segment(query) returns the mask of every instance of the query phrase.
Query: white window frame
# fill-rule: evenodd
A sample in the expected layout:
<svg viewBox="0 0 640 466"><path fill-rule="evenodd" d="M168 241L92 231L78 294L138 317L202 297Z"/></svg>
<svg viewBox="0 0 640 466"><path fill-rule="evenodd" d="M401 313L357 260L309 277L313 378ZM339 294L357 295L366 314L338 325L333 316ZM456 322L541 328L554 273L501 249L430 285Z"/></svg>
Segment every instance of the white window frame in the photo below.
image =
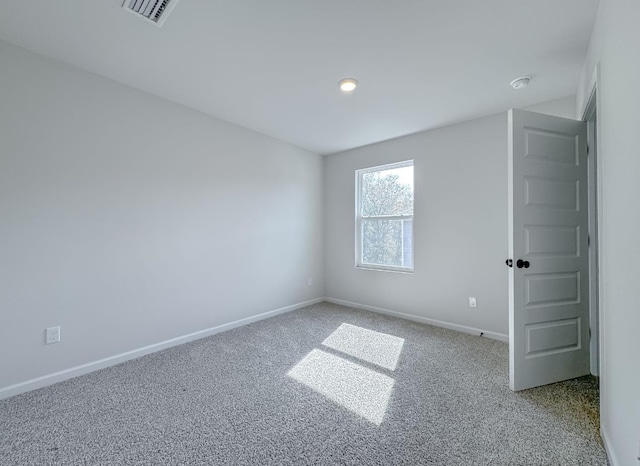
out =
<svg viewBox="0 0 640 466"><path fill-rule="evenodd" d="M357 269L409 273L413 273L415 264L415 226L414 215L384 216L361 216L362 189L362 179L364 174L411 166L414 167L414 211L415 209L415 169L414 160L407 160L405 161L382 165L361 169L355 170L355 183L356 191L355 196L356 200L355 207L355 265ZM412 267L385 266L387 265L362 263L363 251L362 224L364 219L404 220L412 220L411 226L413 243L414 243L411 251Z"/></svg>

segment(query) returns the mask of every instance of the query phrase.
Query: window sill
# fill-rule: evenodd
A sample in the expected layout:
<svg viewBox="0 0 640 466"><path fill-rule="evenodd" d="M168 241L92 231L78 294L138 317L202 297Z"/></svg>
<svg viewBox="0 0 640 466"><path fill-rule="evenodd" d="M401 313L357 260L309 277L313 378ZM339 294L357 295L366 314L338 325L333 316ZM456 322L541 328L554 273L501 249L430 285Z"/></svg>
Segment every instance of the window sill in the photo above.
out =
<svg viewBox="0 0 640 466"><path fill-rule="evenodd" d="M369 265L356 265L356 269L361 270L373 271L380 272L388 272L404 274L413 274L415 269L404 268L384 267L380 267Z"/></svg>

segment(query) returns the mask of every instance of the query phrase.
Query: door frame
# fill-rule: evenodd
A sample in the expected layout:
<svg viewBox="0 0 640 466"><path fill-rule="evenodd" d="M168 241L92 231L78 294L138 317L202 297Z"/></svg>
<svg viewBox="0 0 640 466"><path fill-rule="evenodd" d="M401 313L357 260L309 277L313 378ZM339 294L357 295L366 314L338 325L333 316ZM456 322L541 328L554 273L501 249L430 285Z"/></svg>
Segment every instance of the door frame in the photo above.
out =
<svg viewBox="0 0 640 466"><path fill-rule="evenodd" d="M587 122L589 152L588 156L589 176L588 182L589 200L589 224L590 246L589 250L590 314L590 321L591 337L590 342L591 374L598 376L602 375L605 371L603 364L604 341L603 320L601 316L604 309L604 291L603 280L604 274L602 226L602 208L603 204L602 177L602 156L600 134L601 120L598 110L600 106L600 94L598 90L598 83L600 79L600 66L598 62L588 88L589 94L581 109L581 120Z"/></svg>

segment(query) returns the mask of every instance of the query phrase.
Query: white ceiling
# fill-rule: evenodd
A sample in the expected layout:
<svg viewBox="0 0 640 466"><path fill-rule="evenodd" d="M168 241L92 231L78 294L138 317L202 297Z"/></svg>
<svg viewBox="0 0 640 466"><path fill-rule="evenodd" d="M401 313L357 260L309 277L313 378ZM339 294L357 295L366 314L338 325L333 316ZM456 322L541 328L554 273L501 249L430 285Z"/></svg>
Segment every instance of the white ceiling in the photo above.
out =
<svg viewBox="0 0 640 466"><path fill-rule="evenodd" d="M599 0L180 0L161 29L121 9L122 0L1 0L0 5L0 40L3 40L321 154L331 153L516 107L520 107L575 93ZM336 82L343 77L356 77L361 84L351 96L339 93ZM534 76L529 88L516 92L509 87L510 80L526 73Z"/></svg>

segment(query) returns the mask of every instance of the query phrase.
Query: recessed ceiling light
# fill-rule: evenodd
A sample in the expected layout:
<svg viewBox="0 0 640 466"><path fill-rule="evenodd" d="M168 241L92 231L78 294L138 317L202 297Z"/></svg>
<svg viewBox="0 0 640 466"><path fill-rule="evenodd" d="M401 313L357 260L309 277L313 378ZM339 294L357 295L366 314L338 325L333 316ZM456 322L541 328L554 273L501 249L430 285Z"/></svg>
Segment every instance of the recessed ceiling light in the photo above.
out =
<svg viewBox="0 0 640 466"><path fill-rule="evenodd" d="M354 78L344 78L338 82L338 85L341 91L347 93L352 92L356 88L358 84L358 80Z"/></svg>
<svg viewBox="0 0 640 466"><path fill-rule="evenodd" d="M527 76L523 76L515 79L510 83L513 88L513 89L518 90L523 88L527 86L531 80L531 77Z"/></svg>

